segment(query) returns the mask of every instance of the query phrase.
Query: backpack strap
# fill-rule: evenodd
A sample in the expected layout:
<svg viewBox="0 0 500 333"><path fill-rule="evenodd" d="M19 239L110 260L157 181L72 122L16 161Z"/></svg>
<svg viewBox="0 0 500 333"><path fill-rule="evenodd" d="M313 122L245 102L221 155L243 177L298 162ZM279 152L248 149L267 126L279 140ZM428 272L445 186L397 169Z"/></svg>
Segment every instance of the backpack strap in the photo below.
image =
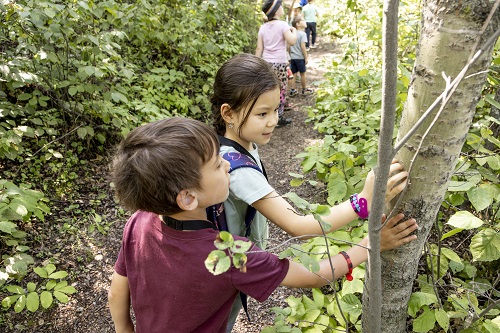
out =
<svg viewBox="0 0 500 333"><path fill-rule="evenodd" d="M263 172L250 156L237 152L229 152L222 155L224 159L230 162L230 168L229 173L237 169L245 167L249 167L254 169L262 173ZM249 205L246 212L245 217L245 237L249 237L251 230L251 224L256 214L257 210L253 206Z"/></svg>
<svg viewBox="0 0 500 333"><path fill-rule="evenodd" d="M253 155L252 155L243 147L238 143L234 141L223 136L219 135L218 138L221 145L229 146L234 148L235 149L243 155L248 157L252 159L255 164L258 165L258 164L256 160ZM260 162L262 166L262 170L261 171L259 167L259 171L265 175L266 179L268 179L265 168L264 169L264 165L261 160ZM231 163L230 159L228 161Z"/></svg>

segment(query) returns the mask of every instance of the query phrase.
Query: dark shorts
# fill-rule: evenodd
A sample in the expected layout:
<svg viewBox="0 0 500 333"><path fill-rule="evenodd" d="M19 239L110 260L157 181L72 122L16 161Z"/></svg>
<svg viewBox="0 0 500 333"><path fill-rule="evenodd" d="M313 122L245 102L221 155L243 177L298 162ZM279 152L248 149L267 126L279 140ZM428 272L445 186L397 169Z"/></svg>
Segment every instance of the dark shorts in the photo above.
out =
<svg viewBox="0 0 500 333"><path fill-rule="evenodd" d="M290 62L290 67L293 74L297 73L298 72L302 73L306 72L306 68L305 59L291 59Z"/></svg>

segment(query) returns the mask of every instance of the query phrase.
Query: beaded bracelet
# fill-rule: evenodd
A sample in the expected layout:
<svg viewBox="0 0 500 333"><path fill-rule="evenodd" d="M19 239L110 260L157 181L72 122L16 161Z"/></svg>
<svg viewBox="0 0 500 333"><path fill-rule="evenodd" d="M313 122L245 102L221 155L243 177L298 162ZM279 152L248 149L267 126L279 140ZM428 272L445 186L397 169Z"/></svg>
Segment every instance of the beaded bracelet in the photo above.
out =
<svg viewBox="0 0 500 333"><path fill-rule="evenodd" d="M349 256L345 251L341 251L340 253L342 254L347 262L348 268L348 273L346 274L346 278L348 281L352 281L353 279L352 273L353 269L353 265L351 260Z"/></svg>
<svg viewBox="0 0 500 333"><path fill-rule="evenodd" d="M350 196L350 202L353 209L358 215L361 219L365 219L369 216L367 200L364 198L358 198L358 194L356 193Z"/></svg>

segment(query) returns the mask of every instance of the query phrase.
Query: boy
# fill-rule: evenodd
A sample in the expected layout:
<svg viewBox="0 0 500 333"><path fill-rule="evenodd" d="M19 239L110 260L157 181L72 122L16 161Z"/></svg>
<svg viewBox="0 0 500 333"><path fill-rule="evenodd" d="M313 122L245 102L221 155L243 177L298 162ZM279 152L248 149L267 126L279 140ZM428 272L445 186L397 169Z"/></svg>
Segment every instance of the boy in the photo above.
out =
<svg viewBox="0 0 500 333"><path fill-rule="evenodd" d="M197 121L184 118L170 118L144 125L131 131L118 147L112 163L112 178L117 196L125 207L136 211L128 221L124 229L122 247L118 256L108 297L110 309L116 332L135 332L130 313L130 301L134 310L136 321L135 333L174 332L224 332L231 307L240 290L246 294L262 302L280 285L295 287L319 287L349 272L346 256L350 257L354 267L368 258L366 248L358 246L332 257L332 261L323 260L318 274L311 273L301 265L262 251L254 246L247 255L246 274L233 267L226 272L214 277L205 267L204 262L210 252L215 249L214 242L218 234L216 227L206 220L206 207L224 201L229 191L229 163L219 156L219 144L215 132L207 125ZM401 218L402 213L396 218L390 219L384 228L382 249L390 249L412 240L415 236L408 236L415 224L411 219L394 226ZM334 276L330 269L330 263L335 267ZM359 244L367 247L366 239ZM234 235L235 239L245 239Z"/></svg>
<svg viewBox="0 0 500 333"><path fill-rule="evenodd" d="M306 48L306 35L304 31L306 24L304 18L300 15L294 17L292 24L297 30L297 40L295 44L289 47L290 49L290 58L291 56L290 64L291 70L294 76L298 72L300 72L300 82L302 87L301 91L302 95L308 95L313 93L312 89L306 87L306 66L308 62L308 54ZM290 85L291 86L290 95L292 97L296 96L299 93L296 89L296 84L295 80L291 80Z"/></svg>

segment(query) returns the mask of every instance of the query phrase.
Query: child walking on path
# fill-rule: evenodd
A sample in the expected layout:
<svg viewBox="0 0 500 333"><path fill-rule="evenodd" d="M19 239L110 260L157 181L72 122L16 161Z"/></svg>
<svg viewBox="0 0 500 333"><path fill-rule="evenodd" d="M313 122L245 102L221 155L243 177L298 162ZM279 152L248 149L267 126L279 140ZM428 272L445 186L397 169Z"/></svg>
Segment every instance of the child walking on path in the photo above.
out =
<svg viewBox="0 0 500 333"><path fill-rule="evenodd" d="M225 200L229 191L229 163L220 157L217 137L212 128L200 122L184 118L170 118L147 124L132 130L117 148L112 164L112 178L116 193L122 205L136 211L125 225L122 244L116 264L108 296L110 309L116 332L138 333L189 332L225 332L231 306L240 290L262 302L280 285L292 287L319 287L349 272L347 257L355 267L367 259L367 240L341 254L320 262L320 270L317 275L299 264L258 249L255 245L247 255L246 273L233 267L219 275L212 275L206 268L204 263L210 252L216 249L214 243L219 233L215 226L206 220L206 207ZM382 250L388 250L410 241L416 236L408 236L415 223L411 220L394 225L402 219L402 214L391 219L382 230ZM131 303L136 317L135 328L131 317L130 308ZM236 240L247 240L235 235ZM277 86L273 93L277 99ZM330 265L336 268L332 274ZM278 119L274 116L274 126Z"/></svg>
<svg viewBox="0 0 500 333"><path fill-rule="evenodd" d="M286 126L291 123L291 119L285 118L283 114L285 109L287 89L288 77L287 71L288 63L286 52L286 43L293 45L296 41L297 37L295 28L289 27L288 23L278 19L284 15L284 11L281 0L266 0L262 6L262 10L267 17L268 21L261 26L259 30L256 50L255 55L262 58L272 64L275 71L281 82L280 101L278 108L278 112L279 118L278 127Z"/></svg>
<svg viewBox="0 0 500 333"><path fill-rule="evenodd" d="M312 48L316 48L317 24L317 19L319 18L320 14L316 5L314 4L314 0L310 0L303 8L302 10L307 26L305 30L307 38L306 47L307 49Z"/></svg>
<svg viewBox="0 0 500 333"><path fill-rule="evenodd" d="M296 76L297 73L300 73L300 81L302 89L301 92L302 95L307 95L312 94L313 91L309 88L307 88L306 73L306 66L308 62L308 55L305 44L306 44L306 35L304 31L306 24L304 18L300 15L293 18L292 24L297 30L297 40L295 44L289 47L290 49L289 53L291 58L290 63L290 67L293 75ZM291 84L290 97L298 95L298 91L296 89L296 84L295 80L291 80L290 86Z"/></svg>
<svg viewBox="0 0 500 333"><path fill-rule="evenodd" d="M211 99L214 124L217 134L235 142L248 151L262 170L258 147L268 143L278 122L277 107L280 102L280 83L270 64L260 58L247 54L240 54L227 61L218 71L215 79L213 95ZM268 220L287 232L290 236L322 235L322 231L318 223L312 215L300 216L285 199L280 196L268 182L264 174L252 168L241 168L230 172L230 195L224 203L225 216L228 224L229 232L235 235L246 235L245 216L250 204L257 212L251 225L249 238L264 250L268 236ZM333 231L360 217L348 200L331 208L331 214L322 218L333 226L325 232ZM386 202L388 202L404 188L407 174L399 163L392 163L390 171L392 175L387 184ZM363 201L365 209L363 213L367 214L371 203L374 183L374 175L372 170L368 175L361 193L352 197L358 202ZM237 301L231 314L227 333L231 331L241 306ZM233 146L221 145L221 154L237 151ZM416 229L416 224L409 222L404 229L412 230ZM404 238L408 241L414 238Z"/></svg>

